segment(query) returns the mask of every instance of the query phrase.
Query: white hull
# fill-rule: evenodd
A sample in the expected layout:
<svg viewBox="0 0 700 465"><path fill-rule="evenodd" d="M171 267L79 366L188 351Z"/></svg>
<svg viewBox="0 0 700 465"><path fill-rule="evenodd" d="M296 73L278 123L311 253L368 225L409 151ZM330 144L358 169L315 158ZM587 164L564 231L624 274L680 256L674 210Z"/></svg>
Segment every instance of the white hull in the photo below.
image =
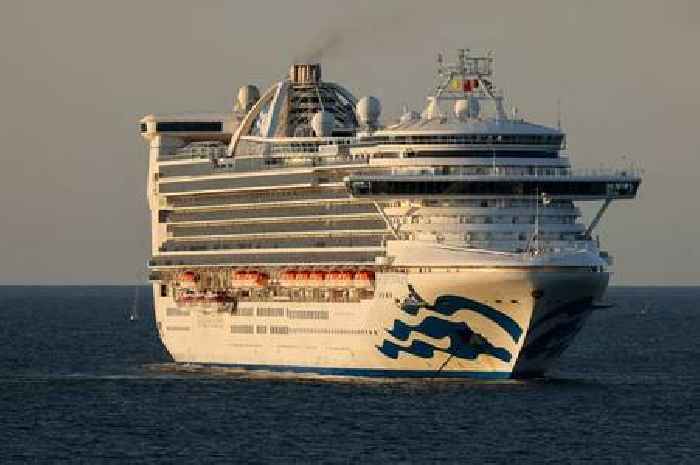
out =
<svg viewBox="0 0 700 465"><path fill-rule="evenodd" d="M266 302L239 302L235 311L221 304L177 305L172 296L160 297L159 282L154 283L156 322L164 344L176 362L224 365L255 369L308 372L337 375L405 377L467 377L500 378L540 376L553 364L581 327L592 308L592 302L599 299L605 291L610 275L606 272L560 270L555 271L478 269L447 272L405 273L377 273L374 298L357 303L272 301Z"/></svg>

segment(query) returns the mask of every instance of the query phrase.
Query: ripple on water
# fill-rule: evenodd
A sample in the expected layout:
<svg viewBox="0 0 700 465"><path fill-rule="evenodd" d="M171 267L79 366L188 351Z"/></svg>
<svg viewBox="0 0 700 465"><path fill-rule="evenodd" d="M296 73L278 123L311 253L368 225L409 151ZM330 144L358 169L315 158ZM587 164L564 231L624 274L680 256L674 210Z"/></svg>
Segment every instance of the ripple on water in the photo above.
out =
<svg viewBox="0 0 700 465"><path fill-rule="evenodd" d="M173 364L158 341L146 292L142 292L141 319L131 323L127 317L133 301L133 288L0 288L0 313L4 317L0 332L0 426L2 463L301 463L499 463L582 462L605 463L695 463L700 446L697 422L700 399L700 375L694 370L700 351L694 337L700 327L700 288L665 289L613 288L609 297L617 308L595 313L552 377L528 381L492 381L349 378Z"/></svg>

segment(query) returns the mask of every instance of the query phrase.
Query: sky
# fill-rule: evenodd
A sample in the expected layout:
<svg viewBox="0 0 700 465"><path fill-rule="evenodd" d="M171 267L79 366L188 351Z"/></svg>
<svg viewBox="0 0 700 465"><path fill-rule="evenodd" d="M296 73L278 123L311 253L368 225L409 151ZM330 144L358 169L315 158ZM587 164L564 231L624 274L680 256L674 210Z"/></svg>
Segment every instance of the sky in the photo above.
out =
<svg viewBox="0 0 700 465"><path fill-rule="evenodd" d="M526 119L555 126L559 101L571 159L578 168L627 167L632 160L645 171L638 199L613 203L598 229L603 247L616 258L614 285L700 285L700 196L695 189L700 183L700 2L690 0L520 1L254 1L60 1L7 0L0 3L0 139L2 146L0 177L0 261L0 284L127 284L143 282L150 241L149 220L145 194L147 148L138 131L138 119L148 114L231 110L238 87L252 82L262 89L283 77L293 60L319 60L323 65L324 79L341 83L357 96L374 95L381 99L385 119L397 116L404 105L419 111L433 82L437 52L452 56L457 48L495 51L495 81Z"/></svg>

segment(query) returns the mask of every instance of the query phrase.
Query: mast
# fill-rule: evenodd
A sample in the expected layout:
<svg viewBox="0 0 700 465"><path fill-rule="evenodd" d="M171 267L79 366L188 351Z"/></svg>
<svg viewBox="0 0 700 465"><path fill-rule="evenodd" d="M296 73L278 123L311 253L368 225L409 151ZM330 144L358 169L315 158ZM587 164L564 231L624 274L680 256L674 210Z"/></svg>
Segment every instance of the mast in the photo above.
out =
<svg viewBox="0 0 700 465"><path fill-rule="evenodd" d="M472 55L469 49L458 49L456 63L446 63L442 54L438 54L436 83L433 93L428 96L429 105L438 105L442 101L449 101L471 99L493 100L498 110L498 119L507 119L507 113L503 110L504 98L502 91L496 89L492 82L495 59L491 51L484 55Z"/></svg>

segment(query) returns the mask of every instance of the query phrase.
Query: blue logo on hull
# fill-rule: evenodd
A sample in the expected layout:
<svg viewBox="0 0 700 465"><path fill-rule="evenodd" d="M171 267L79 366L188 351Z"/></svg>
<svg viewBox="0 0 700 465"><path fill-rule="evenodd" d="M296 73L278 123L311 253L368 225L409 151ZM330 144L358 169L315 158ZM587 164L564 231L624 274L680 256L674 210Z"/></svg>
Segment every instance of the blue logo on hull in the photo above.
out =
<svg viewBox="0 0 700 465"><path fill-rule="evenodd" d="M422 358L432 358L436 350L459 358L474 360L481 354L490 355L505 362L511 361L512 355L506 348L494 346L483 336L475 332L464 322L454 322L431 315L426 317L418 325L410 325L400 320L395 320L392 328L386 331L396 340L407 341L412 333L418 333L433 339L441 339L448 337L450 342L448 347L444 349L420 340L414 340L407 347L385 339L381 346L377 347L380 352L389 358L396 359L401 351ZM451 316L461 310L468 310L476 312L494 322L500 327L517 343L522 334L522 329L512 318L490 306L460 296L448 295L438 297L434 305L429 305L417 294L413 287L409 285L409 295L400 305L401 311L414 316L422 309L444 316Z"/></svg>

